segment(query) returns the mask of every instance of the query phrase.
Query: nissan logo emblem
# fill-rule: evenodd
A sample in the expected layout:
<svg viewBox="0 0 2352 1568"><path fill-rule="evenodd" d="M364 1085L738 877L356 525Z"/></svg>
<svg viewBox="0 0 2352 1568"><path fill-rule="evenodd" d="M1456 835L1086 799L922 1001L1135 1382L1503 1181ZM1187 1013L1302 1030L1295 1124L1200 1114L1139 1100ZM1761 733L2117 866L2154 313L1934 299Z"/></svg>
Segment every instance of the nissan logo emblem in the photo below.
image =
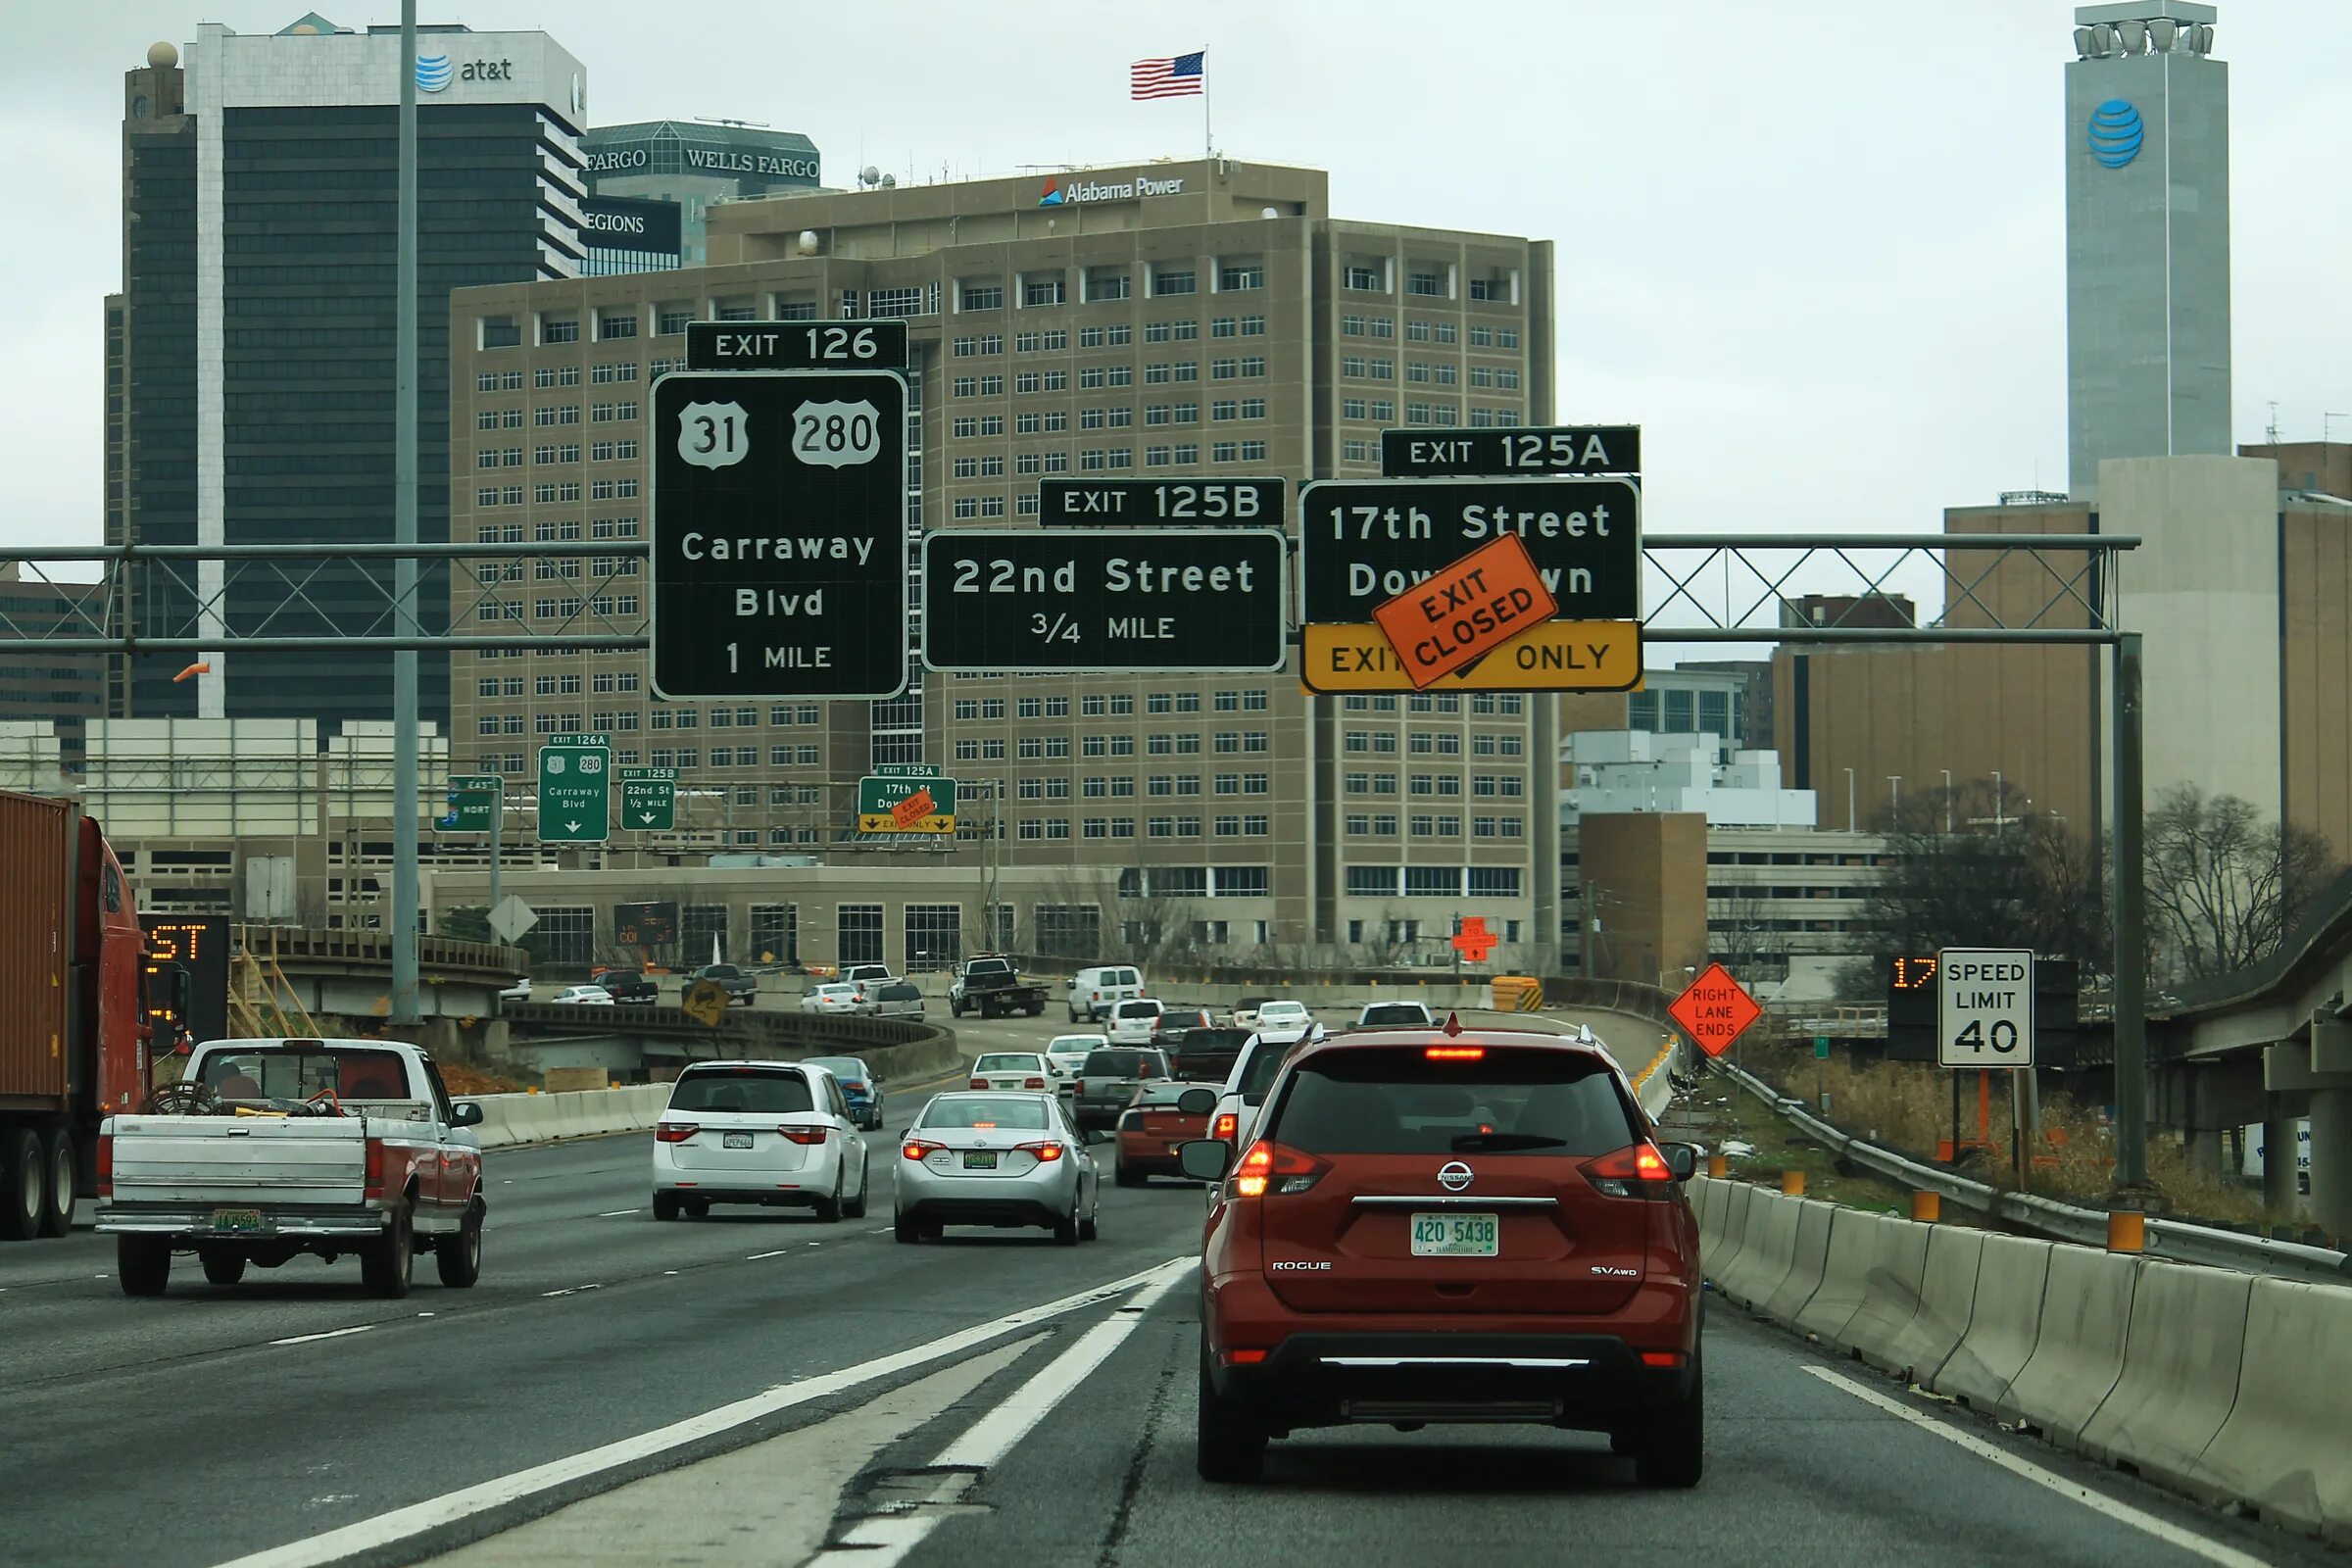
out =
<svg viewBox="0 0 2352 1568"><path fill-rule="evenodd" d="M1473 1180L1473 1172L1464 1162L1452 1161L1443 1167L1438 1174L1438 1181L1448 1191L1457 1193L1469 1187Z"/></svg>

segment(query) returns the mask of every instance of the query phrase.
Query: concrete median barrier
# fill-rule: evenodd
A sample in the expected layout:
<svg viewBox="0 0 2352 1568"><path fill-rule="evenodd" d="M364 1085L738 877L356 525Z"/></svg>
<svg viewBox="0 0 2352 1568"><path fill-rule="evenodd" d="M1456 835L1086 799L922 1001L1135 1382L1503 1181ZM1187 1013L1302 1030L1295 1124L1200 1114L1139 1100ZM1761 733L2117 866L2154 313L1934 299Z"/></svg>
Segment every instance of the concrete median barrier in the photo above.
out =
<svg viewBox="0 0 2352 1568"><path fill-rule="evenodd" d="M2268 1522L2326 1537L2339 1545L2352 1544L2352 1444L2345 1443L2345 1389L2352 1384L2352 1289L2265 1278L2252 1281L2234 1406L2200 1457L2195 1478L2205 1489L2243 1498Z"/></svg>
<svg viewBox="0 0 2352 1568"><path fill-rule="evenodd" d="M1983 1238L1971 1318L1958 1344L1936 1371L1928 1387L1982 1411L1997 1411L2010 1387L2036 1350L2050 1261L2056 1244L1988 1233Z"/></svg>
<svg viewBox="0 0 2352 1568"><path fill-rule="evenodd" d="M2135 1289L2145 1264L2136 1257L2061 1245L2051 1251L2038 1331L2033 1353L1994 1408L2003 1420L2029 1424L2062 1446L2082 1448L2082 1432L2121 1379Z"/></svg>
<svg viewBox="0 0 2352 1568"><path fill-rule="evenodd" d="M1723 1206L1728 1196L1726 1184L1709 1180L1702 1176L1691 1179L1686 1186L1686 1195L1691 1206L1697 1229L1701 1258L1705 1257L1720 1227Z"/></svg>
<svg viewBox="0 0 2352 1568"><path fill-rule="evenodd" d="M1786 1276L1794 1254L1799 1201L1763 1189L1751 1189L1740 1254L1718 1283L1719 1291L1741 1306L1756 1311Z"/></svg>
<svg viewBox="0 0 2352 1568"><path fill-rule="evenodd" d="M1821 1284L1827 1264L1830 1236L1838 1207L1816 1200L1801 1200L1790 1265L1771 1294L1764 1298L1760 1310L1775 1321L1793 1326L1799 1314Z"/></svg>
<svg viewBox="0 0 2352 1568"><path fill-rule="evenodd" d="M1720 1292L1726 1272L1735 1264L1741 1249L1753 1187L1742 1182L1721 1181L1709 1184L1721 1190L1711 1242L1702 1234L1701 1261L1704 1277L1715 1282Z"/></svg>
<svg viewBox="0 0 2352 1568"><path fill-rule="evenodd" d="M1884 1350L1916 1312L1931 1227L1892 1217L1842 1208L1834 1223L1822 1284L1798 1314L1795 1326L1840 1351L1854 1352L1866 1346Z"/></svg>
<svg viewBox="0 0 2352 1568"><path fill-rule="evenodd" d="M1849 1325L1857 1350L1870 1366L1929 1384L1967 1332L1976 1298L1984 1233L1965 1228L1936 1224L1922 1228L1928 1231L1921 1279L1913 1313L1882 1343L1862 1333L1859 1325Z"/></svg>
<svg viewBox="0 0 2352 1568"><path fill-rule="evenodd" d="M2212 1268L2152 1262L2143 1265L2134 1286L2121 1377L2081 1433L2083 1450L2107 1463L2132 1465L2143 1475L2210 1501L2224 1494L2206 1484L2199 1460L2231 1412L2239 1394L2242 1350L2246 1342L2252 1276Z"/></svg>

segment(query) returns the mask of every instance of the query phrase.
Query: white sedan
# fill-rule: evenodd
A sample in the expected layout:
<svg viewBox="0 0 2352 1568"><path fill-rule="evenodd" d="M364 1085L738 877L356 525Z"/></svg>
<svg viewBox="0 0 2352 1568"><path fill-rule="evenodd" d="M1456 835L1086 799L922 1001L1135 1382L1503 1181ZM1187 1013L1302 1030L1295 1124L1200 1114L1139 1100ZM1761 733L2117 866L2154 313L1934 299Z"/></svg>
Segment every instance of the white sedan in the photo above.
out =
<svg viewBox="0 0 2352 1568"><path fill-rule="evenodd" d="M653 1213L656 1220L705 1216L713 1203L808 1207L821 1223L864 1215L870 1188L866 1146L837 1079L821 1065L768 1061L723 1061L693 1064L682 1072L657 1126L653 1159Z"/></svg>
<svg viewBox="0 0 2352 1568"><path fill-rule="evenodd" d="M863 988L854 983L828 983L813 987L801 998L801 1010L815 1013L854 1014L860 1011Z"/></svg>
<svg viewBox="0 0 2352 1568"><path fill-rule="evenodd" d="M1284 1000L1263 1002L1257 1009L1255 1027L1261 1032L1270 1034L1305 1030L1314 1023L1309 1010L1303 1003Z"/></svg>
<svg viewBox="0 0 2352 1568"><path fill-rule="evenodd" d="M1092 1051L1107 1047L1110 1043L1108 1035L1101 1033L1056 1034L1047 1043L1045 1054L1049 1064L1059 1078L1065 1081L1075 1078Z"/></svg>
<svg viewBox="0 0 2352 1568"><path fill-rule="evenodd" d="M598 1006L611 1006L614 1004L612 995L601 984L570 985L559 991L551 1000L554 1004Z"/></svg>

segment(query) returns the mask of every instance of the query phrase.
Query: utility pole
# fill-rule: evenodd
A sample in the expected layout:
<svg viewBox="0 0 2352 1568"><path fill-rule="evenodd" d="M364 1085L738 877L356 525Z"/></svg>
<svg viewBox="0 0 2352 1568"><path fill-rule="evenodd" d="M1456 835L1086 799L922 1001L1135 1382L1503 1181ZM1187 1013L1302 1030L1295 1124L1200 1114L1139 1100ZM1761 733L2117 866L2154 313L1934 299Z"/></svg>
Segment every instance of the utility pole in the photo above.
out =
<svg viewBox="0 0 2352 1568"><path fill-rule="evenodd" d="M2145 1188L2148 1105L2144 1001L2143 776L2140 633L2125 632L2114 645L2112 658L2114 788L2113 874L2115 906L2113 1010L2115 1091L2117 1096L2115 1186L2121 1191Z"/></svg>
<svg viewBox="0 0 2352 1568"><path fill-rule="evenodd" d="M1953 796L1952 775L1949 769L1940 770L1943 781L1944 805L1944 833L1947 838L1953 831Z"/></svg>
<svg viewBox="0 0 2352 1568"><path fill-rule="evenodd" d="M417 544L418 426L418 316L416 84L416 0L402 0L397 171L395 543L412 549ZM393 654L395 777L393 796L393 916L390 1022L412 1025L419 1020L417 927L419 894L418 654L408 648ZM411 637L416 633L417 561L413 552L395 559L395 630Z"/></svg>

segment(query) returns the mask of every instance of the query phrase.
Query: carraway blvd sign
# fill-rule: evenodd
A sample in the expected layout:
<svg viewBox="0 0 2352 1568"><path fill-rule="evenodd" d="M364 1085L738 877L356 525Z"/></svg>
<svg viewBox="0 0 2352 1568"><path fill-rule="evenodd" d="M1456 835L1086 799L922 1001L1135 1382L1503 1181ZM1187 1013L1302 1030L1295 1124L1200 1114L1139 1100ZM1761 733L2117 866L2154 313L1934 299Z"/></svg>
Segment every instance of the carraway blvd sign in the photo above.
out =
<svg viewBox="0 0 2352 1568"><path fill-rule="evenodd" d="M671 373L653 386L650 594L651 675L656 694L664 698L890 698L905 687L908 573L906 561L905 379L886 368Z"/></svg>
<svg viewBox="0 0 2352 1568"><path fill-rule="evenodd" d="M2012 1068L2033 1066L2034 1057L2034 959L2032 950L1939 949L1936 967L1940 986L1937 1062L1946 1067Z"/></svg>
<svg viewBox="0 0 2352 1568"><path fill-rule="evenodd" d="M537 793L538 837L542 843L604 843L609 839L610 739L608 734L555 735L540 749Z"/></svg>
<svg viewBox="0 0 2352 1568"><path fill-rule="evenodd" d="M1763 1008L1720 963L1711 963L1669 1007L1671 1015L1709 1057L1718 1056L1762 1014Z"/></svg>

